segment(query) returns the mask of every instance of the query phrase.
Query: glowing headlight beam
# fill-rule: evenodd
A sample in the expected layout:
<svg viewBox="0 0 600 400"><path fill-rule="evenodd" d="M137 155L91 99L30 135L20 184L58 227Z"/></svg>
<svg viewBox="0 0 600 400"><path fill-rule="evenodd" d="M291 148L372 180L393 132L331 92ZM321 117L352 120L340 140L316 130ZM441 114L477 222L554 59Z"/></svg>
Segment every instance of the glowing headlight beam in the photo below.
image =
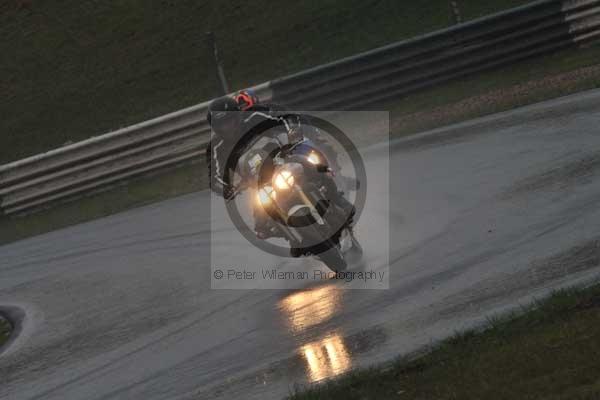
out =
<svg viewBox="0 0 600 400"><path fill-rule="evenodd" d="M286 190L290 188L290 187L294 185L294 178L291 172L286 170L283 170L275 176L274 183L274 184L277 188L278 189L282 190Z"/></svg>
<svg viewBox="0 0 600 400"><path fill-rule="evenodd" d="M320 163L320 159L318 155L313 151L308 155L307 159L309 162L315 165Z"/></svg>
<svg viewBox="0 0 600 400"><path fill-rule="evenodd" d="M276 199L276 193L273 189L273 188L269 186L265 186L265 187L260 189L257 194L257 198L259 203L264 206L264 205L268 205L271 201Z"/></svg>

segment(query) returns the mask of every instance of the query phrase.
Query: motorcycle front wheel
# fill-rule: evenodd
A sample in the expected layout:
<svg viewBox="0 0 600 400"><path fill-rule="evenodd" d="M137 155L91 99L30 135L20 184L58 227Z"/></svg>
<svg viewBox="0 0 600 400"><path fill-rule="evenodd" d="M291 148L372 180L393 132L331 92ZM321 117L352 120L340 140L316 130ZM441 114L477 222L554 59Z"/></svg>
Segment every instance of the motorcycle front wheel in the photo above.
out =
<svg viewBox="0 0 600 400"><path fill-rule="evenodd" d="M321 253L317 256L328 268L337 273L347 270L347 264L341 253L337 247L334 246Z"/></svg>

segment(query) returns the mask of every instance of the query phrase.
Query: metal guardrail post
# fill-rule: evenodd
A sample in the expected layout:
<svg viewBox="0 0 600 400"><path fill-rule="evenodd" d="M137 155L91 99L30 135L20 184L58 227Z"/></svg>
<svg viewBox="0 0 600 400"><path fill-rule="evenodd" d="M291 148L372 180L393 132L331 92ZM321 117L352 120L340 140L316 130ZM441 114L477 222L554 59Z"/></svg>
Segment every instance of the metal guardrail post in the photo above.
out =
<svg viewBox="0 0 600 400"><path fill-rule="evenodd" d="M458 2L453 0L450 3L455 24L459 24L462 23L462 17L460 9Z"/></svg>
<svg viewBox="0 0 600 400"><path fill-rule="evenodd" d="M207 40L209 45L212 49L217 70L217 74L224 94L229 94L229 86L226 78L221 60L220 60L218 48L215 35L213 32L206 32Z"/></svg>

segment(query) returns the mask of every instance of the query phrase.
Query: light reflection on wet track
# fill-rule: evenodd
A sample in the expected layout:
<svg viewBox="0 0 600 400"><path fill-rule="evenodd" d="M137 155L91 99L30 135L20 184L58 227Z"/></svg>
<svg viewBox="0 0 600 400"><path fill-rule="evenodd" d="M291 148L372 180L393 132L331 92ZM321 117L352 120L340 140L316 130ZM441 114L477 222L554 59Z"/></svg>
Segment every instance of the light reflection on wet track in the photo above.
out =
<svg viewBox="0 0 600 400"><path fill-rule="evenodd" d="M345 292L339 288L332 285L324 285L324 286L292 292L280 301L280 308L288 320L290 330L293 332L300 332L325 321L337 313L342 301L342 297Z"/></svg>
<svg viewBox="0 0 600 400"><path fill-rule="evenodd" d="M280 303L282 312L288 320L289 330L295 334L299 334L315 325L323 323L335 315L342 304L342 296L347 292L333 285L325 285L323 286L294 292L285 297ZM300 352L306 362L309 381L315 382L341 374L351 368L351 357L347 349L341 334L334 332L319 340L304 344L300 348Z"/></svg>
<svg viewBox="0 0 600 400"><path fill-rule="evenodd" d="M302 346L301 350L306 360L308 367L308 377L311 382L315 382L338 375L347 371L351 368L351 358L341 335L336 333L325 337L319 341L309 343Z"/></svg>

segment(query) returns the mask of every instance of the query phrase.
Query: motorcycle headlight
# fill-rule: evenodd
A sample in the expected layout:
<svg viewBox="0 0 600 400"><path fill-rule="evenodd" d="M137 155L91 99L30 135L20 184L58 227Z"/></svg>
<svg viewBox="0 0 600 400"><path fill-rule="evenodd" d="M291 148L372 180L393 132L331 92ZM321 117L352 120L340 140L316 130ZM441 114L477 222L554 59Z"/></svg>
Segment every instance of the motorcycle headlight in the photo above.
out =
<svg viewBox="0 0 600 400"><path fill-rule="evenodd" d="M273 188L269 186L265 186L258 191L257 196L258 203L264 206L268 205L271 201L276 199L276 193L273 189Z"/></svg>
<svg viewBox="0 0 600 400"><path fill-rule="evenodd" d="M316 164L320 164L321 162L320 158L316 152L312 151L311 151L308 156L307 159L309 162L316 165Z"/></svg>
<svg viewBox="0 0 600 400"><path fill-rule="evenodd" d="M294 185L294 178L291 172L286 170L280 171L282 172L277 173L275 177L274 178L274 185L275 185L277 189L283 190L287 190L288 189Z"/></svg>

